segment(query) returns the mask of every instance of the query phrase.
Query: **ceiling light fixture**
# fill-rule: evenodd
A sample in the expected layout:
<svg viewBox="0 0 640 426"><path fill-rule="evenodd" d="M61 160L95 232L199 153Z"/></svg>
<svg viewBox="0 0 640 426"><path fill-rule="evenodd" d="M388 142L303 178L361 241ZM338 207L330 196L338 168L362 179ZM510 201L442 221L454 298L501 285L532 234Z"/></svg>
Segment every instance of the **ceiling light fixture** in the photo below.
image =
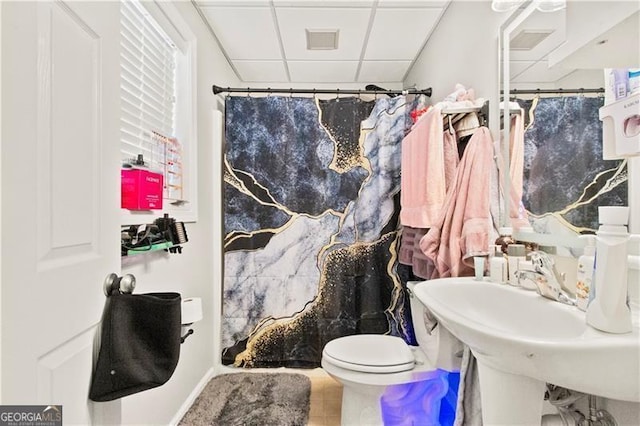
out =
<svg viewBox="0 0 640 426"><path fill-rule="evenodd" d="M554 12L566 8L566 0L534 0L535 3L537 3L537 9L542 12ZM492 0L492 10L498 12L504 12L511 11L515 9L521 5L526 0Z"/></svg>

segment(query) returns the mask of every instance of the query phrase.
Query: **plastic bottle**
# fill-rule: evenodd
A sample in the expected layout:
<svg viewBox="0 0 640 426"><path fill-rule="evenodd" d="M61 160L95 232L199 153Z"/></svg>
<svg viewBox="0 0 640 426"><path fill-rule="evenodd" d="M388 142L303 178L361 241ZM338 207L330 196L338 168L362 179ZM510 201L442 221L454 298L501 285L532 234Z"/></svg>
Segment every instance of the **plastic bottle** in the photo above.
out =
<svg viewBox="0 0 640 426"><path fill-rule="evenodd" d="M490 259L490 264L489 268L490 276L490 281L502 284L506 283L508 278L507 273L507 265L506 260L503 255L500 245L494 245L494 255Z"/></svg>
<svg viewBox="0 0 640 426"><path fill-rule="evenodd" d="M526 260L526 249L524 244L510 244L508 247L508 268L509 284L515 286L519 286L518 279L516 273L519 269L519 263Z"/></svg>
<svg viewBox="0 0 640 426"><path fill-rule="evenodd" d="M626 97L628 92L629 75L627 69L611 69L610 82L611 83L615 100L619 100Z"/></svg>
<svg viewBox="0 0 640 426"><path fill-rule="evenodd" d="M583 253L578 259L576 282L576 304L579 309L586 311L589 300L590 290L594 270L596 247L596 237L593 235L583 235L579 237L586 240L586 245Z"/></svg>
<svg viewBox="0 0 640 426"><path fill-rule="evenodd" d="M640 69L629 69L628 72L628 76L629 94L631 94L640 93Z"/></svg>
<svg viewBox="0 0 640 426"><path fill-rule="evenodd" d="M612 333L628 333L632 330L631 313L627 302L628 276L627 244L629 239L627 228L629 207L599 207L599 221L601 225L596 234L596 245L595 272L591 287L590 301L587 308L586 315L587 324L602 331Z"/></svg>

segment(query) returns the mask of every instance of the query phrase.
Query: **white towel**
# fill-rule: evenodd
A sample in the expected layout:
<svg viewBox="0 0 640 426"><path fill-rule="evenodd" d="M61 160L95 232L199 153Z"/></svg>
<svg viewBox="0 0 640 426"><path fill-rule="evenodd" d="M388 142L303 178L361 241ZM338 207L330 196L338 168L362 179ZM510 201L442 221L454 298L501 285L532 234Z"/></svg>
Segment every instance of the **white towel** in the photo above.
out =
<svg viewBox="0 0 640 426"><path fill-rule="evenodd" d="M458 396L454 426L483 426L482 416L480 387L476 360L468 346L465 345L461 364L460 381L458 391Z"/></svg>

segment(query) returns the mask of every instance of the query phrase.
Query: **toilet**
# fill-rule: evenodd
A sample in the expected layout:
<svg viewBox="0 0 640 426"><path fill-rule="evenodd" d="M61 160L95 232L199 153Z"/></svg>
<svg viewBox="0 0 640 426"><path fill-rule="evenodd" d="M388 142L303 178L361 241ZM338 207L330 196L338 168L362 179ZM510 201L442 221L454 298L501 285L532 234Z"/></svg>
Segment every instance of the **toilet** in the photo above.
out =
<svg viewBox="0 0 640 426"><path fill-rule="evenodd" d="M459 371L460 367L462 348L462 343L441 326L433 327L433 319L427 314L424 306L413 294L412 290L418 282L408 282L412 318L418 347L408 345L402 338L388 335L376 335L364 334L341 337L328 342L323 349L321 365L325 372L343 385L342 410L341 425L383 425L383 413L381 407L381 398L387 389L392 386L424 381L434 377L438 369L453 372Z"/></svg>

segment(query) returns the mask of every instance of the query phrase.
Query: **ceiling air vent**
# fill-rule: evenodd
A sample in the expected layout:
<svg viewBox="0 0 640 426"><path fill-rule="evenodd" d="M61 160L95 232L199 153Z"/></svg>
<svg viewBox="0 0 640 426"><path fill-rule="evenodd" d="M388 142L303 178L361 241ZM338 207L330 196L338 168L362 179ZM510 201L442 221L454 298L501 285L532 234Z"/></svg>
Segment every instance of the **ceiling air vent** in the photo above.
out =
<svg viewBox="0 0 640 426"><path fill-rule="evenodd" d="M306 29L307 50L336 50L338 47L338 40L339 30L314 30Z"/></svg>
<svg viewBox="0 0 640 426"><path fill-rule="evenodd" d="M553 30L523 30L512 38L510 42L510 50L531 50L541 42L553 32Z"/></svg>

